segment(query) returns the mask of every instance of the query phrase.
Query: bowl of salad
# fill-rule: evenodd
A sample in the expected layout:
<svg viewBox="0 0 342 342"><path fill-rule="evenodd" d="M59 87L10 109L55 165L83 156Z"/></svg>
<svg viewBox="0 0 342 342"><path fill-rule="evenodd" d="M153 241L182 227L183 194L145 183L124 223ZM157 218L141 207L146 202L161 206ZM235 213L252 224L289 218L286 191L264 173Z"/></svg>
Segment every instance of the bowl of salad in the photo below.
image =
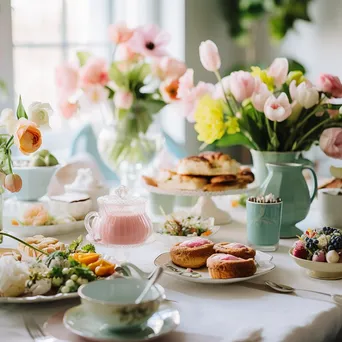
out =
<svg viewBox="0 0 342 342"><path fill-rule="evenodd" d="M161 223L154 224L154 231L158 241L159 240L169 247L179 242L182 242L188 239L195 237L199 237L210 238L217 233L220 227L214 225L214 218L204 218L200 216L192 215L186 212L177 212L165 216L165 221Z"/></svg>

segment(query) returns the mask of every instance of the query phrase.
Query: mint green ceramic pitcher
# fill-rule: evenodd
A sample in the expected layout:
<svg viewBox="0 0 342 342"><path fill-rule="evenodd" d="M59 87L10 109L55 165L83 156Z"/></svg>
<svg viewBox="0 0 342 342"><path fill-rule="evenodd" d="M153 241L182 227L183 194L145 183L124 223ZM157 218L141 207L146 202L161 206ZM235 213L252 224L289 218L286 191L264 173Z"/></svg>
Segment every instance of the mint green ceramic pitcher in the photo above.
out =
<svg viewBox="0 0 342 342"><path fill-rule="evenodd" d="M303 233L296 227L296 224L304 219L308 213L312 202L317 192L317 178L315 172L312 167L294 163L280 163L278 164L266 164L269 173L266 179L260 189L260 194L264 195L272 193L277 197L281 198L283 202L283 210L280 237L283 238L288 238L295 237ZM310 197L310 195L308 186L302 172L305 169L311 170L314 182L314 190Z"/></svg>

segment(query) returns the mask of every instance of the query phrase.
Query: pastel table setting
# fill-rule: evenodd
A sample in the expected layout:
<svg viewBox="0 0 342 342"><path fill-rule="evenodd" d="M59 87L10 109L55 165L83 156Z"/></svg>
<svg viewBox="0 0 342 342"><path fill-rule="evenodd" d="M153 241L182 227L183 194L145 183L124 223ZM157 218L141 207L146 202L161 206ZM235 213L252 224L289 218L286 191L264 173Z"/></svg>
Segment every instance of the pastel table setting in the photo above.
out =
<svg viewBox="0 0 342 342"><path fill-rule="evenodd" d="M293 246L294 239L281 239L278 250L270 254L276 267L272 272L251 281L225 285L195 284L165 275L159 280L159 284L165 288L167 299L177 302L171 304L180 311L180 324L176 330L161 338L160 341L183 341L187 342L220 341L339 341L342 325L342 307L337 305L327 297L322 295L312 295L303 291L298 291L294 294L283 294L272 291L263 284L267 280L303 289L314 290L329 293L342 294L342 280L329 281L310 278L305 271L296 265L287 252ZM51 318L47 327L50 334L58 332L58 338L73 341L82 341L73 336L72 340L63 326L60 312L79 304L79 299L60 302L25 305L25 313L22 305L0 305L0 329L4 340L31 341L24 324L23 315L29 314L41 328L51 315L58 315ZM212 237L212 241L236 241L247 244L246 225L246 211L239 208L233 210L235 221L223 227ZM166 251L165 245L157 240L150 244L137 247L129 260L148 273L154 269L154 259L160 254ZM313 226L317 219L316 202L314 201L308 218L299 225L303 230ZM231 198L223 197L216 200L219 207L225 208L231 204ZM59 237L64 241L70 242L78 235L74 233ZM2 247L16 247L15 243L5 238ZM96 248L101 252L103 248L108 254L108 249L100 246Z"/></svg>

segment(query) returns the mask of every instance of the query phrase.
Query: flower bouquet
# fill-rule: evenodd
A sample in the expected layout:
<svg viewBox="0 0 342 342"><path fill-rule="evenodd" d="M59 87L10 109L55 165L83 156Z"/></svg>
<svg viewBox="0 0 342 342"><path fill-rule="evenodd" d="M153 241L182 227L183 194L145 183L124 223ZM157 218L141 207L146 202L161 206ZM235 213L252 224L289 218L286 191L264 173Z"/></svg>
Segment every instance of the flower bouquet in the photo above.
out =
<svg viewBox="0 0 342 342"><path fill-rule="evenodd" d="M109 104L110 110L110 119L106 123L106 128L100 136L99 141L99 149L102 156L110 167L117 169L123 162L131 164L148 164L154 156L157 148L155 139L147 134L156 114L167 104L177 100L178 80L186 70L184 63L169 56L165 48L170 39L169 34L154 25L148 25L131 29L124 24L117 24L109 26L109 37L115 45L113 53L113 61L109 64L104 59L95 57L85 52L78 52L79 62L77 66L65 64L57 68L56 77L60 111L64 117L69 118L75 113L78 107L87 104Z"/></svg>
<svg viewBox="0 0 342 342"><path fill-rule="evenodd" d="M42 143L42 135L40 129L40 127L49 125L49 116L52 112L52 109L48 103L33 102L28 108L28 112L26 113L20 96L18 106L15 115L12 109L6 108L1 112L0 121L0 127L4 127L6 129L7 133L0 135L0 194L4 193L4 188L12 192L19 192L22 187L22 179L18 174L14 174L12 168L13 165L11 149L14 144L23 155L28 155L37 151L40 147ZM0 244L2 241L2 235L0 235Z"/></svg>

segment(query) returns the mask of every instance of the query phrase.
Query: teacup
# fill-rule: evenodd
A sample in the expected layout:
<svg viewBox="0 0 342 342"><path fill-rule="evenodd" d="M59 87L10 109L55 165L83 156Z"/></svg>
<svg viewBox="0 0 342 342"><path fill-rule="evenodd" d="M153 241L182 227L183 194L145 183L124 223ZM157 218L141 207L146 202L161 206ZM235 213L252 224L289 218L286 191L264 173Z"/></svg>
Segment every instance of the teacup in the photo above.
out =
<svg viewBox="0 0 342 342"><path fill-rule="evenodd" d="M342 228L342 195L339 195L340 193L342 194L342 189L336 189L333 188L329 189L323 189L319 190L318 195L319 208L322 220L323 225L332 227L337 228Z"/></svg>
<svg viewBox="0 0 342 342"><path fill-rule="evenodd" d="M148 281L147 279L128 278L116 278L108 280L102 280L83 285L79 288L78 293L81 299L83 309L96 320L101 321L104 325L113 330L125 330L137 328L143 325L158 309L161 303L165 298L163 287L157 284L152 286L142 303L138 304L134 303L145 287Z"/></svg>

